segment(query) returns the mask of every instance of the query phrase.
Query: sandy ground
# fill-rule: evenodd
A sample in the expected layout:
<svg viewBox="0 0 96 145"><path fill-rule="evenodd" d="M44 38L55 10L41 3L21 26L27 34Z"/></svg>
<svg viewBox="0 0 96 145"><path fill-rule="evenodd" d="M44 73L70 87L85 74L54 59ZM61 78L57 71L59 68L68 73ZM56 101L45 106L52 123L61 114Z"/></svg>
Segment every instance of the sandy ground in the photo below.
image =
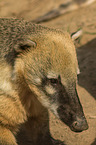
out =
<svg viewBox="0 0 96 145"><path fill-rule="evenodd" d="M81 133L75 133L71 131L68 127L59 120L51 113L50 114L50 128L52 136L56 139L63 141L65 145L96 145L96 2L94 2L94 3L86 7L77 9L78 10L72 11L61 16L51 20L47 22L43 22L42 25L46 25L47 26L56 28L61 29L65 31L67 30L70 34L75 31L77 31L80 27L83 31L83 34L79 39L75 41L75 45L77 50L79 64L81 73L78 78L79 82L78 90L81 102L83 106L85 114L86 117L89 125L89 129L88 130ZM49 11L54 8L57 8L59 4L66 1L62 0L48 0L50 1L44 0L41 1L37 0L7 0L0 1L0 17L12 17L23 18L29 20L33 20L43 15Z"/></svg>

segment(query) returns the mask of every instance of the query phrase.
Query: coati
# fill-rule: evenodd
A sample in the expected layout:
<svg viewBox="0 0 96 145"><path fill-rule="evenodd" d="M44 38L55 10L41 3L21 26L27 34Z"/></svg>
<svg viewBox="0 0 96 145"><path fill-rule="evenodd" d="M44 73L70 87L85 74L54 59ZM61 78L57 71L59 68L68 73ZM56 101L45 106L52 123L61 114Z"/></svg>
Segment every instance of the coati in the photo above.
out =
<svg viewBox="0 0 96 145"><path fill-rule="evenodd" d="M80 103L76 89L77 83L77 71L78 67L75 49L72 41L68 33L58 30L46 27L22 20L1 18L0 21L0 83L0 145L16 145L18 144L15 137L16 133L18 132L21 125L25 123L25 126L27 126L27 129L33 131L32 138L33 144L35 145L39 144L42 145L42 140L44 140L51 135L48 128L48 109L52 111L57 117L70 127L70 129L76 132L79 132L87 129L88 127L86 119L85 119L82 107Z"/></svg>

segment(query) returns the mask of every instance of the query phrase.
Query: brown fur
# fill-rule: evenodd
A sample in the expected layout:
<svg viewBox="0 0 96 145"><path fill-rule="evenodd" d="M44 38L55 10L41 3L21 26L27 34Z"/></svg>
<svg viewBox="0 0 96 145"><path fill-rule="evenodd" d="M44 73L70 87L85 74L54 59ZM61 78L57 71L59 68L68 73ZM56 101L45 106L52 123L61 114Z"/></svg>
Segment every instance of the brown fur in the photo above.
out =
<svg viewBox="0 0 96 145"><path fill-rule="evenodd" d="M53 108L58 106L55 104L51 104L50 99L44 94L43 89L44 88L40 89L40 86L45 76L50 75L49 72L53 73L56 72L61 74L62 80L63 85L65 85L67 91L71 92L72 84L76 81L77 61L74 46L69 35L69 34L61 32L56 30L43 27L39 25L35 25L30 22L27 22L14 19L0 19L0 53L1 51L0 58L0 116L0 145L17 145L16 141L14 137L18 131L21 125L25 123L24 128L27 128L27 136L32 136L28 138L33 142L34 145L41 144L43 140L50 136L48 122L48 112L45 107L49 108L50 105L54 105ZM51 90L49 86L47 88L47 92L50 91L49 94L52 94L52 88L51 86ZM52 141L50 139L49 144L52 144ZM43 143L47 145L47 142ZM39 143L36 141L39 140Z"/></svg>

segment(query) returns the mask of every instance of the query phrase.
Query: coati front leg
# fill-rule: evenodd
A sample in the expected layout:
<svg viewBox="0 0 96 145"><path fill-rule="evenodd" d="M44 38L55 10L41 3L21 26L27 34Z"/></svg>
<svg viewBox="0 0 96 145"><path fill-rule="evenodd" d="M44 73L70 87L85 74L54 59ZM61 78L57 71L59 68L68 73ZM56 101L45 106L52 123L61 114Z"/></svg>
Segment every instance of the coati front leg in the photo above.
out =
<svg viewBox="0 0 96 145"><path fill-rule="evenodd" d="M0 145L17 145L16 140L14 136L10 130L2 126L0 126Z"/></svg>
<svg viewBox="0 0 96 145"><path fill-rule="evenodd" d="M7 95L3 93L5 92L1 91L0 92L0 145L17 145L16 138L15 140L15 136L18 131L20 124L21 124L25 121L26 117L26 114L23 108L19 99L19 97L12 97L15 95L10 96L12 95Z"/></svg>

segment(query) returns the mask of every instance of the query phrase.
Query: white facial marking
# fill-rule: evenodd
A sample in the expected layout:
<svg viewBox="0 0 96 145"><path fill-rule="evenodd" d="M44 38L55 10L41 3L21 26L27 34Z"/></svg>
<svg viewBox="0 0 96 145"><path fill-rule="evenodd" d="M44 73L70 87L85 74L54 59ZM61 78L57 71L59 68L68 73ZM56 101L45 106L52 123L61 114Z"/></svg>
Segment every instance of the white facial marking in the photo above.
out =
<svg viewBox="0 0 96 145"><path fill-rule="evenodd" d="M58 112L57 111L58 105L56 104L52 104L51 107L51 111L53 112L55 116L59 118Z"/></svg>
<svg viewBox="0 0 96 145"><path fill-rule="evenodd" d="M36 84L41 85L42 82L40 78L36 78L35 81Z"/></svg>
<svg viewBox="0 0 96 145"><path fill-rule="evenodd" d="M58 78L58 74L57 74L53 72L49 72L47 76L48 79L55 78L53 79L57 79Z"/></svg>
<svg viewBox="0 0 96 145"><path fill-rule="evenodd" d="M56 93L56 90L50 85L46 86L45 85L45 89L48 94L52 95Z"/></svg>

